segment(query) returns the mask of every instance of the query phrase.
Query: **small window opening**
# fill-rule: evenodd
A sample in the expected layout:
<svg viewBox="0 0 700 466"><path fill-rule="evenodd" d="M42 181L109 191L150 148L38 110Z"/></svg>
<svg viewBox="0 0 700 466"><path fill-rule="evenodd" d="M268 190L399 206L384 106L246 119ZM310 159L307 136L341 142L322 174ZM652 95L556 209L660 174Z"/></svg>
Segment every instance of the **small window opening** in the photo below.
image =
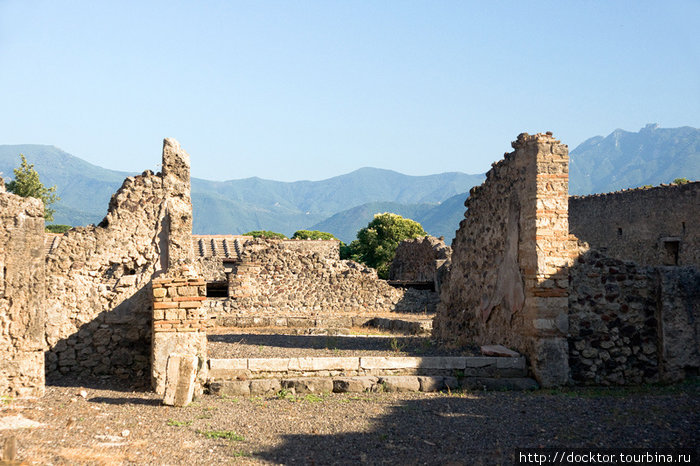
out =
<svg viewBox="0 0 700 466"><path fill-rule="evenodd" d="M664 242L664 248L665 256L663 261L665 265L678 265L680 244L680 241L676 240L670 240Z"/></svg>
<svg viewBox="0 0 700 466"><path fill-rule="evenodd" d="M622 228L618 228L617 230L617 234L618 236L622 236Z"/></svg>
<svg viewBox="0 0 700 466"><path fill-rule="evenodd" d="M228 290L228 282L221 281L219 282L208 282L206 285L206 296L211 298L220 297L229 297Z"/></svg>
<svg viewBox="0 0 700 466"><path fill-rule="evenodd" d="M685 222L682 222L682 231L685 235L686 230L686 226Z"/></svg>

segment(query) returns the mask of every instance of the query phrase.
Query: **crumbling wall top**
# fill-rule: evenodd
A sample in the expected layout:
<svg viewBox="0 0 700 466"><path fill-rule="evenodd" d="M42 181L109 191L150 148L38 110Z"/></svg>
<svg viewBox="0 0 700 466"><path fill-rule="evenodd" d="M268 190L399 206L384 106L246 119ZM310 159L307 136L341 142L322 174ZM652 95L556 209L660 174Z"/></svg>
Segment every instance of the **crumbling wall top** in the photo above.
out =
<svg viewBox="0 0 700 466"><path fill-rule="evenodd" d="M164 177L173 176L179 180L190 182L190 156L181 148L179 142L172 138L165 138L163 141L162 164L162 173Z"/></svg>

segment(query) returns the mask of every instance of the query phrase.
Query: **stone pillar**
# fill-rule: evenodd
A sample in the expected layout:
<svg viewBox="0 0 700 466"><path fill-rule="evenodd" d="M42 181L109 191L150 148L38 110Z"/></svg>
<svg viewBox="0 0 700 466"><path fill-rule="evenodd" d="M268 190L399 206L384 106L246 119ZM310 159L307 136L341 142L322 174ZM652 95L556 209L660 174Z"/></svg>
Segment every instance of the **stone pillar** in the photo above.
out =
<svg viewBox="0 0 700 466"><path fill-rule="evenodd" d="M165 278L153 280L153 332L152 355L152 384L155 392L162 395L165 390L166 367L169 355L173 353L183 355L198 356L200 363L199 379L202 384L206 379L206 371L207 343L206 330L210 325L205 305L206 295L206 283L202 278L181 276L177 278Z"/></svg>
<svg viewBox="0 0 700 466"><path fill-rule="evenodd" d="M16 398L31 398L43 396L45 388L44 353L45 348L44 333L46 299L44 237L44 208L40 199L20 197L10 193L0 192L0 395Z"/></svg>
<svg viewBox="0 0 700 466"><path fill-rule="evenodd" d="M175 268L179 265L194 262L194 253L192 243L192 215L190 181L190 157L180 146L176 139L166 138L163 142L162 165L163 184L167 192L165 227L167 234L167 261L164 261L168 269Z"/></svg>

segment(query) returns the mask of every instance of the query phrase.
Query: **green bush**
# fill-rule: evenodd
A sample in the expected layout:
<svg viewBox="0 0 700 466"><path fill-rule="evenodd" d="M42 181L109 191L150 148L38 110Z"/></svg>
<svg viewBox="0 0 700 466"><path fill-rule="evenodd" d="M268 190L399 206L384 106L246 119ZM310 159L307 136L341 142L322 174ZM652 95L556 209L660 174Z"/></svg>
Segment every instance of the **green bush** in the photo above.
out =
<svg viewBox="0 0 700 466"><path fill-rule="evenodd" d="M677 178L673 180L672 184L681 185L691 183L689 182L691 181L686 178Z"/></svg>
<svg viewBox="0 0 700 466"><path fill-rule="evenodd" d="M282 239L287 239L287 237L283 234L275 232L264 230L256 230L243 234L246 236L252 236L255 238Z"/></svg>
<svg viewBox="0 0 700 466"><path fill-rule="evenodd" d="M298 230L293 234L292 239L308 240L338 240L333 234L316 230Z"/></svg>
<svg viewBox="0 0 700 466"><path fill-rule="evenodd" d="M365 264L376 269L380 278L388 279L389 269L398 245L403 240L426 236L427 234L421 225L413 220L404 218L399 215L391 213L376 214L367 227L358 231L356 240L352 241L345 251L341 248L341 258L345 257Z"/></svg>
<svg viewBox="0 0 700 466"><path fill-rule="evenodd" d="M49 207L60 199L56 193L56 186L46 188L40 180L39 176L35 169L33 164L29 164L23 154L20 154L21 162L21 166L14 170L14 179L9 182L6 187L8 191L22 197L32 197L40 199L44 205L44 217L46 221L53 221L53 215L56 210Z"/></svg>

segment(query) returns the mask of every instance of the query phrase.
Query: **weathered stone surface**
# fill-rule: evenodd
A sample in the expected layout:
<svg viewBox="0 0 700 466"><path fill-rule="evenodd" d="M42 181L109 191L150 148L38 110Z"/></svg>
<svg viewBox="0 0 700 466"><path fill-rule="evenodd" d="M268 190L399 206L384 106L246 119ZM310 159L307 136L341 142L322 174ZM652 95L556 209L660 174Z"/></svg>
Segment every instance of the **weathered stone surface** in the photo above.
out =
<svg viewBox="0 0 700 466"><path fill-rule="evenodd" d="M39 199L23 198L10 193L0 192L0 395L15 398L29 398L42 396L44 392L44 331L46 305L44 255L44 230L43 205Z"/></svg>
<svg viewBox="0 0 700 466"><path fill-rule="evenodd" d="M290 358L250 358L248 361L248 369L252 372L286 372L289 370Z"/></svg>
<svg viewBox="0 0 700 466"><path fill-rule="evenodd" d="M378 382L378 387L387 392L399 392L420 391L420 383L417 376L380 376Z"/></svg>
<svg viewBox="0 0 700 466"><path fill-rule="evenodd" d="M153 388L156 393L161 394L165 392L165 385L167 362L170 354L175 353L193 356L204 361L206 357L206 334L202 332L195 333L157 332L153 334L152 376Z"/></svg>
<svg viewBox="0 0 700 466"><path fill-rule="evenodd" d="M452 344L500 344L516 349L533 360L542 359L542 355L536 353L539 339L564 338L568 320L566 268L570 257L570 240L568 232L568 149L549 133L533 135L522 133L513 144L515 151L505 155L504 159L495 163L481 186L472 188L466 203L467 210L452 245L451 266L441 287L440 302L434 322L433 336ZM532 368L544 384L565 382L568 378L567 353L557 352L549 356L562 359L546 369L562 373L539 373L546 367L537 365ZM559 324L537 329L537 322L547 320Z"/></svg>
<svg viewBox="0 0 700 466"><path fill-rule="evenodd" d="M357 377L341 377L333 379L333 391L337 393L356 392L365 392L372 391L378 381L378 377L370 376L359 376Z"/></svg>
<svg viewBox="0 0 700 466"><path fill-rule="evenodd" d="M484 345L480 347L481 353L486 356L505 357L519 357L520 353L509 349L501 345Z"/></svg>
<svg viewBox="0 0 700 466"><path fill-rule="evenodd" d="M449 260L452 252L450 246L446 245L443 239L430 236L402 241L398 246L389 271L389 280L412 282L427 282L434 283L437 278L437 268L445 261Z"/></svg>
<svg viewBox="0 0 700 466"><path fill-rule="evenodd" d="M59 241L52 245L46 261L47 283L47 303L46 340L50 347L47 357L49 375L147 377L150 359L152 304L151 280L164 273L170 264L183 261L191 256L191 218L189 157L174 140L165 140L163 148L163 174L146 171L139 176L129 177L112 197L106 217L98 226L78 227L61 236ZM69 351L78 355L72 359L65 356ZM94 338L98 329L104 332L99 338ZM60 365L60 360L73 363Z"/></svg>
<svg viewBox="0 0 700 466"><path fill-rule="evenodd" d="M419 376L418 379L421 392L436 392L441 390L445 388L445 377L437 376Z"/></svg>
<svg viewBox="0 0 700 466"><path fill-rule="evenodd" d="M255 379L250 381L250 395L260 395L272 393L277 393L281 388L281 384L279 379Z"/></svg>
<svg viewBox="0 0 700 466"><path fill-rule="evenodd" d="M169 355L167 363L165 387L163 403L167 405L182 407L186 406L192 401L195 390L195 383L198 366L198 358L194 356L173 353Z"/></svg>
<svg viewBox="0 0 700 466"><path fill-rule="evenodd" d="M219 396L247 396L251 395L251 381L247 380L228 380L230 381L210 382L209 385L209 390L211 394Z"/></svg>
<svg viewBox="0 0 700 466"><path fill-rule="evenodd" d="M334 386L333 379L329 378L315 377L308 377L304 378L282 379L281 384L283 388L294 390L293 391L298 394L313 393L328 393L333 392Z"/></svg>
<svg viewBox="0 0 700 466"><path fill-rule="evenodd" d="M359 357L311 357L307 358L290 358L288 370L307 371L338 370L356 371L359 367Z"/></svg>

